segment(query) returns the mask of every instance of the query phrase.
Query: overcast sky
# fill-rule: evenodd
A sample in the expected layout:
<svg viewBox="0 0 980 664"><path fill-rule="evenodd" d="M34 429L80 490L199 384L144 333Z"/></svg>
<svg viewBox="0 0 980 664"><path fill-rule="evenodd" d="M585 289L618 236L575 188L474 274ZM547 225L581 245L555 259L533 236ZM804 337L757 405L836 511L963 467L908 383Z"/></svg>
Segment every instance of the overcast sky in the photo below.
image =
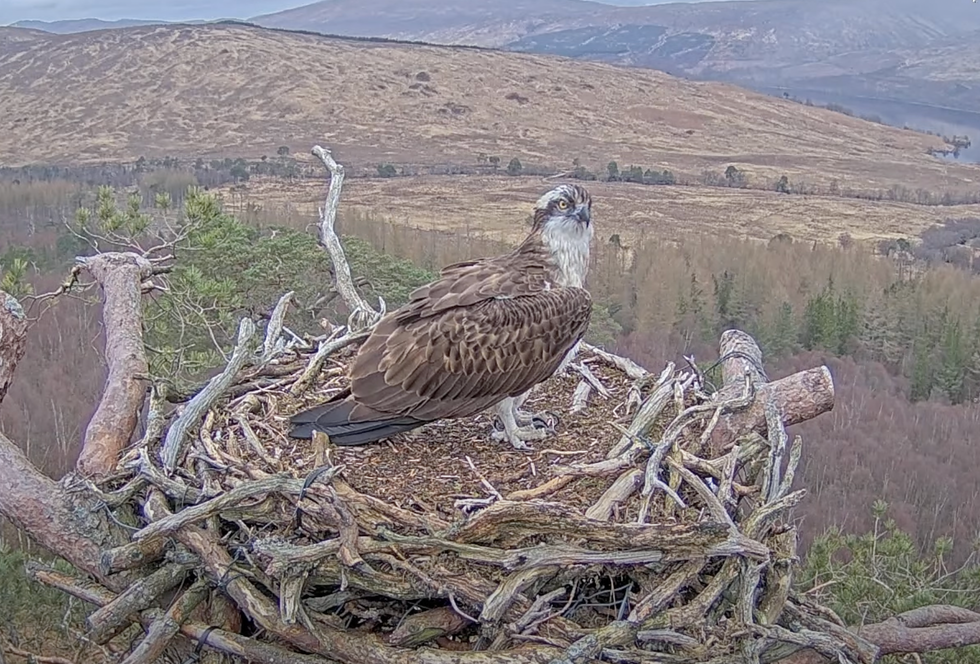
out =
<svg viewBox="0 0 980 664"><path fill-rule="evenodd" d="M97 18L107 20L126 18L162 20L180 20L230 18L244 18L277 11L310 3L314 0L164 0L160 2L148 2L144 0L0 0L0 26L27 19L48 21L83 18Z"/></svg>

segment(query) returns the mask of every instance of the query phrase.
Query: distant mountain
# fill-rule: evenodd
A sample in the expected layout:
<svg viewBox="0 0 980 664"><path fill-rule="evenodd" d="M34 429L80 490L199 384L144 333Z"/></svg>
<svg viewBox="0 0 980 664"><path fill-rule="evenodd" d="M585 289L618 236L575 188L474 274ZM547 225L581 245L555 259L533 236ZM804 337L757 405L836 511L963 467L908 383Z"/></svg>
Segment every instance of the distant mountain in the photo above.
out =
<svg viewBox="0 0 980 664"><path fill-rule="evenodd" d="M384 38L497 47L533 33L544 31L571 19L579 19L591 23L602 23L604 14L617 8L609 5L583 0L453 0L438 2L431 0L367 0L359 3L346 0L323 0L309 5L249 19L253 23L267 27L312 31L336 35Z"/></svg>
<svg viewBox="0 0 980 664"><path fill-rule="evenodd" d="M24 20L14 23L9 27L27 28L57 34L68 34L107 29L116 29L154 25L161 25L175 23L170 21L156 20L122 19L111 21L93 18L78 19L55 21ZM182 23L193 24L203 24L207 21L193 20Z"/></svg>

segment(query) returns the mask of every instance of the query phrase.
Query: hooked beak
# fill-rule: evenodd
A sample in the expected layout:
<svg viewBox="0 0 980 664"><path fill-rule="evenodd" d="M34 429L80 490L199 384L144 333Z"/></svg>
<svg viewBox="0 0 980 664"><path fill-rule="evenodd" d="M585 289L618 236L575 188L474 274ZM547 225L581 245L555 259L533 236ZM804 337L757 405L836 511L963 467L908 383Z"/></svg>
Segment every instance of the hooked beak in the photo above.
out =
<svg viewBox="0 0 980 664"><path fill-rule="evenodd" d="M591 217L590 211L588 207L584 205L581 205L576 208L574 215L577 220L587 225L590 223Z"/></svg>

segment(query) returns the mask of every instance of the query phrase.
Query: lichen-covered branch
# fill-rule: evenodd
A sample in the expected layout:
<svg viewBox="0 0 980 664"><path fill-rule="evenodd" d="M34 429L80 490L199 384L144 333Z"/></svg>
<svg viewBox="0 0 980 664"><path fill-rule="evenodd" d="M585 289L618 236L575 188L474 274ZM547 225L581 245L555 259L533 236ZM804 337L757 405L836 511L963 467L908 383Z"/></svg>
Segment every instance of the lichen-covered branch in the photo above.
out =
<svg viewBox="0 0 980 664"><path fill-rule="evenodd" d="M0 403L1 405L12 381L15 369L26 351L26 334L28 325L25 313L21 305L15 298L0 290Z"/></svg>

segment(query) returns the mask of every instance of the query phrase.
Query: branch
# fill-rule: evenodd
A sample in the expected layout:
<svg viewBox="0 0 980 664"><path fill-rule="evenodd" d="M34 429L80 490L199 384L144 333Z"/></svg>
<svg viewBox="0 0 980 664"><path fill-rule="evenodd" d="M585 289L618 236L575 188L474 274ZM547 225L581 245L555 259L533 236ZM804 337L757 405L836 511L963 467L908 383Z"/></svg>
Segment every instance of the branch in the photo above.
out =
<svg viewBox="0 0 980 664"><path fill-rule="evenodd" d="M980 614L960 607L944 605L931 605L911 610L878 623L848 628L855 634L878 647L880 657L891 654L922 654L937 650L980 644ZM779 661L783 664L824 664L830 660L817 652L808 649L799 651Z"/></svg>
<svg viewBox="0 0 980 664"><path fill-rule="evenodd" d="M170 563L159 568L144 579L138 581L124 591L113 601L91 614L86 620L89 627L88 639L98 644L104 644L125 629L139 612L152 606L159 597L182 583L187 573L192 568L191 564Z"/></svg>
<svg viewBox="0 0 980 664"><path fill-rule="evenodd" d="M728 330L721 335L720 350L724 385L714 396L714 400L722 401L742 391L747 376L756 390L756 397L748 407L722 415L711 438L712 449L722 449L733 444L736 439L751 431L767 435L766 404L772 402L784 425L788 427L814 418L833 409L835 401L835 389L829 369L825 366L805 370L769 383L762 367L762 352L752 337L739 330Z"/></svg>
<svg viewBox="0 0 980 664"><path fill-rule="evenodd" d="M121 543L125 536L119 532L118 542L112 542L112 532L100 515L98 501L82 492L73 495L74 501L62 491L59 485L39 471L16 445L0 433L0 485L4 486L0 494L0 513L42 547L69 561L76 567L98 578L104 578L99 564L104 546ZM110 587L119 588L127 585L125 576L120 575Z"/></svg>
<svg viewBox="0 0 980 664"><path fill-rule="evenodd" d="M348 262L335 229L335 223L345 171L344 167L336 162L328 149L317 145L312 148L312 154L318 157L330 172L330 183L324 207L320 210L319 243L329 252L334 268L334 278L337 289L350 311L348 325L351 332L357 332L374 324L385 313L385 304L383 299L379 297L380 311L375 311L357 292L354 286Z"/></svg>
<svg viewBox="0 0 980 664"><path fill-rule="evenodd" d="M324 664L324 658L300 654L274 645L200 623L190 622L182 625L179 630L184 636L223 652L243 658L247 661L259 664ZM56 588L76 598L102 608L116 599L115 595L104 588L81 582L60 572L31 564L27 573L36 581L50 587ZM140 616L140 623L148 629L152 624L152 616L144 614Z"/></svg>
<svg viewBox="0 0 980 664"><path fill-rule="evenodd" d="M91 274L102 289L104 300L102 313L106 337L105 351L108 373L102 398L86 430L82 447L77 463L77 468L81 474L89 476L106 475L114 469L121 451L128 444L137 424L145 393L145 386L138 377L148 374L148 364L142 334L141 283L152 275L153 267L149 260L134 253L111 252L77 259L78 263Z"/></svg>
<svg viewBox="0 0 980 664"><path fill-rule="evenodd" d="M143 640L132 651L122 664L139 664L143 662L154 662L162 655L172 640L180 630L181 624L185 622L190 614L207 597L208 587L204 582L198 581L176 599L168 610L160 615L150 626Z"/></svg>
<svg viewBox="0 0 980 664"><path fill-rule="evenodd" d="M68 495L50 478L39 471L12 441L0 433L0 513L42 547L66 559L76 567L101 579L105 577L99 564L103 547L117 545L126 541L126 535L106 522L100 515L99 500L88 492L78 492ZM13 373L25 350L27 325L23 310L14 298L0 290L0 398L1 402L11 382ZM128 577L121 574L108 583L113 589L122 589L128 585Z"/></svg>
<svg viewBox="0 0 980 664"><path fill-rule="evenodd" d="M209 410L214 403L231 385L239 373L253 358L253 339L255 335L255 324L248 318L243 318L240 322L237 341L233 354L223 372L210 380L203 390L193 397L180 417L170 426L160 453L160 457L166 471L171 474L176 467L189 428L200 421L201 417Z"/></svg>

